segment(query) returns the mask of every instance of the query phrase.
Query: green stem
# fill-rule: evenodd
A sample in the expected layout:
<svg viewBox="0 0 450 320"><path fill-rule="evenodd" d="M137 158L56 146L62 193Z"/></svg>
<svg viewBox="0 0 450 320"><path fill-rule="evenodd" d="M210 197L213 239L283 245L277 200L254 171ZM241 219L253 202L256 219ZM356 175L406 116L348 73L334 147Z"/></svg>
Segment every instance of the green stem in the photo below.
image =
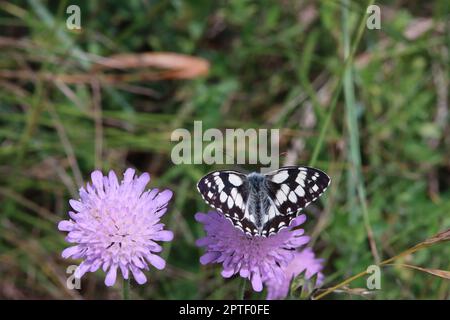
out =
<svg viewBox="0 0 450 320"><path fill-rule="evenodd" d="M356 215L358 211L354 205L354 195L357 194L359 199L363 215L363 221L367 234L371 250L375 263L380 263L380 259L375 240L374 241L372 226L371 228L367 205L365 188L362 174L361 163L358 121L356 110L355 93L353 75L353 68L350 66L345 70L343 83L346 114L346 120L348 129L349 143L349 161L351 165L349 172L349 191L348 195L353 206L352 210ZM344 58L348 59L350 52L350 28L348 6L349 8L349 0L343 0L342 5L343 38L344 48Z"/></svg>
<svg viewBox="0 0 450 320"><path fill-rule="evenodd" d="M123 279L123 300L129 300L130 298L130 279Z"/></svg>
<svg viewBox="0 0 450 320"><path fill-rule="evenodd" d="M309 163L310 166L314 166L318 158L318 156L324 141L325 135L329 126L340 95L341 89L342 88L344 75L346 71L351 65L355 54L365 29L367 15L363 14L359 23L355 40L352 46L351 50L340 71L340 75L333 95L331 101L329 109L327 115L321 128L317 142L313 151L311 159ZM374 1L375 0L369 0L367 6L373 5Z"/></svg>
<svg viewBox="0 0 450 320"><path fill-rule="evenodd" d="M245 300L246 283L246 279L244 278L242 278L241 283L239 294L239 297L237 297L241 300Z"/></svg>

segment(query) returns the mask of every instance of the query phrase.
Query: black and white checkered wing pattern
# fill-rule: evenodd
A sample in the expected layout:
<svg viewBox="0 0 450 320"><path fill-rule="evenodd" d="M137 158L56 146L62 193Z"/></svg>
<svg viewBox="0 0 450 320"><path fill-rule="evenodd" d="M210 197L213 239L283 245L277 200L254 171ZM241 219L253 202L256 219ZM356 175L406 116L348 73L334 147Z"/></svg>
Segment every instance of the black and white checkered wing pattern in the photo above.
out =
<svg viewBox="0 0 450 320"><path fill-rule="evenodd" d="M238 228L244 231L247 226L253 230L254 226L251 222L244 218L248 197L248 184L246 175L235 171L215 171L205 176L198 182L197 186L198 190L207 204L221 213L233 223Z"/></svg>
<svg viewBox="0 0 450 320"><path fill-rule="evenodd" d="M281 229L289 226L292 220L306 207L324 193L329 185L331 180L329 176L323 172L317 169L309 167L283 167L273 172L266 174L268 194L271 200L271 204L276 208L268 207L268 220L264 226L268 234L272 234L277 232Z"/></svg>
<svg viewBox="0 0 450 320"><path fill-rule="evenodd" d="M197 185L198 189L206 203L221 213L232 222L234 226L250 236L261 236L265 237L275 234L282 229L288 227L301 210L317 199L326 189L330 182L330 178L323 172L317 169L308 167L284 167L265 175L254 173L247 175L234 171L217 171L204 176Z"/></svg>

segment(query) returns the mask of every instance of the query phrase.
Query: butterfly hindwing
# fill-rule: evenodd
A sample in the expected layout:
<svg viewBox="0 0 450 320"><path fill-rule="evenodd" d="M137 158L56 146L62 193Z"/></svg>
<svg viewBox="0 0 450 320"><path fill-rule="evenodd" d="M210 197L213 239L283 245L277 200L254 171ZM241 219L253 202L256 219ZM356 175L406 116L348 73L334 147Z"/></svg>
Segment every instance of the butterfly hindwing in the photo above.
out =
<svg viewBox="0 0 450 320"><path fill-rule="evenodd" d="M205 176L198 182L197 187L205 202L227 217L235 226L242 230L246 228L252 228L251 222L244 219L248 196L247 179L246 175L235 171L215 171Z"/></svg>

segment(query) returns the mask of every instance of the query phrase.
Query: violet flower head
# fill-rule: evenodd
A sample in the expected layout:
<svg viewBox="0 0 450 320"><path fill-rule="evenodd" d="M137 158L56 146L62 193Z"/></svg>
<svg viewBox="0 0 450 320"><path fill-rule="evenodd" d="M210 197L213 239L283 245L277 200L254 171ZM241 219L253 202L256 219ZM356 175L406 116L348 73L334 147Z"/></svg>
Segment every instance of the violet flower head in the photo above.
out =
<svg viewBox="0 0 450 320"><path fill-rule="evenodd" d="M84 259L74 273L76 278L80 278L87 272L94 272L101 267L106 274L105 283L109 287L115 284L118 268L127 280L131 271L137 283L142 284L148 281L142 270L149 270L148 262L158 269L164 269L165 261L155 253L161 252L162 248L156 241L172 241L173 233L164 229L164 224L160 223L161 216L166 212L168 203L172 196L172 191L154 189L143 192L150 179L149 174L145 173L135 178L135 171L129 168L125 171L123 181L119 182L114 172L110 171L107 177L99 171L94 171L91 175L92 185L80 188L80 199L68 201L74 210L69 212L70 220L61 221L58 226L59 230L68 232L66 241L75 245L65 249L62 253L62 258Z"/></svg>
<svg viewBox="0 0 450 320"><path fill-rule="evenodd" d="M222 276L228 278L236 274L244 278L250 279L253 289L258 292L263 289L263 283L272 279L277 279L280 283L284 278L284 270L294 257L294 249L302 246L309 242L309 237L304 235L304 229L292 229L302 224L306 219L305 215L301 215L294 220L289 227L282 230L276 234L269 237L248 236L240 230L234 227L231 222L222 215L212 211L206 214L198 212L195 216L196 220L203 224L206 232L206 237L197 240L197 245L206 248L206 252L200 259L201 264L215 263L219 263L223 264Z"/></svg>
<svg viewBox="0 0 450 320"><path fill-rule="evenodd" d="M284 275L282 278L270 279L267 283L267 289L268 293L267 298L268 300L283 299L287 297L292 280L303 273L306 280L308 280L315 276L317 277L315 283L312 284L315 286L320 286L324 280L324 276L321 271L323 268L323 259L317 259L314 254L311 248L306 248L302 250L295 252L295 257L283 271Z"/></svg>

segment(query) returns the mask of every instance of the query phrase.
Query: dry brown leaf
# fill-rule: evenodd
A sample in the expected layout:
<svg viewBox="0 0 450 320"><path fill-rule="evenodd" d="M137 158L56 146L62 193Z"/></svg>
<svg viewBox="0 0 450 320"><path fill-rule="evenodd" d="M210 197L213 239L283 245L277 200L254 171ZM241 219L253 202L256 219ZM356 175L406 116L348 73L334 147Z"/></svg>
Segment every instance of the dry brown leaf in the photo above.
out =
<svg viewBox="0 0 450 320"><path fill-rule="evenodd" d="M93 71L103 70L107 68L112 69L133 69L154 68L166 70L164 72L160 73L161 77L167 79L171 78L182 79L186 79L193 78L207 74L209 70L209 64L207 60L200 58L174 53L166 52L146 52L148 53L132 54L120 54L98 60L93 68Z"/></svg>
<svg viewBox="0 0 450 320"><path fill-rule="evenodd" d="M0 78L9 79L15 79L27 81L39 80L57 82L61 82L67 84L76 84L91 83L93 79L97 79L101 84L106 84L115 85L134 82L143 82L173 79L190 79L202 76L207 75L209 71L209 62L204 59L175 53L163 52L147 52L149 53L131 54L121 54L103 58L97 58L90 72L65 74L57 74L46 72L36 72L28 70L10 70L6 69L0 70ZM125 70L131 69L135 71L117 73L111 72L106 72L108 69Z"/></svg>

